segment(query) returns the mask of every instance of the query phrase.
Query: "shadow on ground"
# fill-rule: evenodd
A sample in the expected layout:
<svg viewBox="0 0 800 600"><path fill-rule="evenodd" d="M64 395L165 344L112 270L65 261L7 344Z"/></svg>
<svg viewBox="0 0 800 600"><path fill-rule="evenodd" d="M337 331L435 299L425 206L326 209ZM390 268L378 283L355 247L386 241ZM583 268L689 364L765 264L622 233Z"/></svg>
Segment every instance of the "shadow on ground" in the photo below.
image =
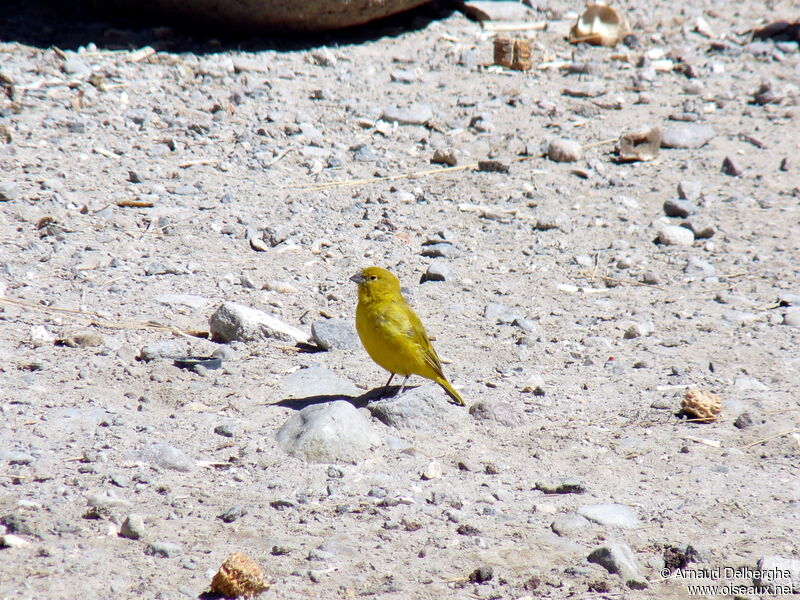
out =
<svg viewBox="0 0 800 600"><path fill-rule="evenodd" d="M400 386L391 386L387 389L382 386L373 389L359 396L353 396L341 394L323 395L318 395L299 398L290 398L282 399L271 404L296 410L300 410L312 405L327 403L342 400L349 402L357 408L362 408L373 402L383 399L391 398L397 395L400 390ZM419 386L406 386L406 392Z"/></svg>
<svg viewBox="0 0 800 600"><path fill-rule="evenodd" d="M158 51L211 54L232 50L248 51L269 50L286 51L303 50L320 46L346 46L386 37L394 37L413 30L424 29L432 22L445 17L453 12L454 4L448 0L440 0L372 23L336 31L310 34L286 34L239 32L226 29L223 35L218 27L212 29L200 26L188 28L185 19L180 22L154 12L135 16L119 9L108 8L109 4L98 0L6 0L0 15L0 42L16 42L40 48L56 47L70 51L93 42L99 48L111 50L125 50L151 46Z"/></svg>

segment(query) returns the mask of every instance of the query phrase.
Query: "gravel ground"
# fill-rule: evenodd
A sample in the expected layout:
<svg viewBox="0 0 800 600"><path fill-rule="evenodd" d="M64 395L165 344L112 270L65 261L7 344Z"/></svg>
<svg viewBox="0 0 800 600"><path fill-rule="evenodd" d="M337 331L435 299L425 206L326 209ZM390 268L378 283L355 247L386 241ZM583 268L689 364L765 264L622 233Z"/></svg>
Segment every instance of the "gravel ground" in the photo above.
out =
<svg viewBox="0 0 800 600"><path fill-rule="evenodd" d="M549 24L534 36L535 69L526 73L492 67L492 35L454 9L430 6L378 25L307 40L222 39L153 24L73 18L46 4L12 3L0 33L0 425L0 598L198 598L228 554L242 551L262 565L272 586L262 598L688 598L693 584L728 585L717 596L775 597L791 590L757 590L758 568L792 572L795 594L800 590L800 355L800 135L800 53L796 42L752 41L749 30L775 20L797 18L797 6L787 1L723 4L706 0L677 11L674 3L621 2L636 35L614 49L568 45L564 38L579 5L543 2L532 18ZM418 377L401 397L378 399L385 377L352 336L356 291L348 277L373 263L398 274L468 408L453 407L438 387ZM623 133L658 125L669 144L652 162L617 161L614 144ZM280 321L223 336L213 317L223 302L257 309ZM705 389L722 399L722 414L709 424L677 417L689 389ZM178 369L174 356L222 357L221 369ZM543 155L563 139L581 145L570 163Z"/></svg>

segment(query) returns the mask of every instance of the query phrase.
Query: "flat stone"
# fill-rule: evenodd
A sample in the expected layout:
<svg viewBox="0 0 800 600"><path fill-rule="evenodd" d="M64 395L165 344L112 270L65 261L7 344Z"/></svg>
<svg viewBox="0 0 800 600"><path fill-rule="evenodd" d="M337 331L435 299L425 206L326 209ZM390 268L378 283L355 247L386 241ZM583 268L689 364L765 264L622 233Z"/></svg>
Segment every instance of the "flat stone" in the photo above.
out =
<svg viewBox="0 0 800 600"><path fill-rule="evenodd" d="M346 321L342 319L325 319L313 322L311 329L311 337L315 344L325 350L349 349L354 350L360 348L360 343L354 326L350 321Z"/></svg>
<svg viewBox="0 0 800 600"><path fill-rule="evenodd" d="M311 339L308 333L288 324L265 312L249 307L231 302L223 302L209 319L209 324L212 340L220 342L242 341L246 342L276 339L284 341L308 343Z"/></svg>
<svg viewBox="0 0 800 600"><path fill-rule="evenodd" d="M384 109L381 117L384 121L391 122L396 122L400 124L420 125L424 125L433 118L433 110L430 104L416 103L406 108L400 108L396 106L391 106Z"/></svg>
<svg viewBox="0 0 800 600"><path fill-rule="evenodd" d="M691 275L700 275L706 277L715 275L716 271L716 267L710 262L691 255L688 259L686 264L683 269L684 273Z"/></svg>
<svg viewBox="0 0 800 600"><path fill-rule="evenodd" d="M387 425L400 429L443 432L463 428L467 419L467 414L463 407L458 407L449 402L445 393L438 385L432 384L425 385L406 390L403 394L371 403L367 407L374 416Z"/></svg>
<svg viewBox="0 0 800 600"><path fill-rule="evenodd" d="M602 504L585 505L578 508L578 513L590 520L604 526L610 527L631 528L639 525L639 520L635 512L631 507L624 505L612 503Z"/></svg>
<svg viewBox="0 0 800 600"><path fill-rule="evenodd" d="M328 403L309 406L293 414L279 430L276 437L279 445L286 453L312 463L328 463L347 462L356 463L370 456L373 449L380 445L381 440L366 417L347 401L335 401Z"/></svg>
<svg viewBox="0 0 800 600"><path fill-rule="evenodd" d="M158 442L147 445L140 453L141 459L153 465L170 470L181 472L189 472L195 469L196 463L182 451L175 447L162 442Z"/></svg>
<svg viewBox="0 0 800 600"><path fill-rule="evenodd" d="M687 125L666 126L662 131L661 148L670 148L695 149L702 147L716 135L715 131L712 126L701 124L689 124Z"/></svg>
<svg viewBox="0 0 800 600"><path fill-rule="evenodd" d="M796 558L789 558L778 555L768 555L760 558L757 563L757 570L762 572L758 576L754 578L754 584L759 585L792 586L793 594L800 592L800 559Z"/></svg>
<svg viewBox="0 0 800 600"><path fill-rule="evenodd" d="M320 396L358 396L363 392L350 381L342 378L329 369L319 365L315 365L294 372L282 378L279 384L282 397L287 398L304 398Z"/></svg>
<svg viewBox="0 0 800 600"><path fill-rule="evenodd" d="M183 550L180 544L171 542L156 541L147 545L145 549L145 555L163 558L170 558L183 554Z"/></svg>
<svg viewBox="0 0 800 600"><path fill-rule="evenodd" d="M169 340L162 340L150 343L145 346L140 350L139 359L144 362L149 362L160 359L170 359L181 356L185 353L183 344L176 340L171 339Z"/></svg>
<svg viewBox="0 0 800 600"><path fill-rule="evenodd" d="M162 294L155 297L156 301L162 304L170 306L186 306L195 310L201 309L208 301L207 299L201 296L189 294Z"/></svg>
<svg viewBox="0 0 800 600"><path fill-rule="evenodd" d="M591 522L584 517L575 513L571 512L569 513L557 515L550 525L552 531L561 537L571 537L591 527Z"/></svg>
<svg viewBox="0 0 800 600"><path fill-rule="evenodd" d="M512 324L519 316L515 309L506 305L499 303L492 302L487 304L484 310L484 317L488 320L494 323L507 324Z"/></svg>
<svg viewBox="0 0 800 600"><path fill-rule="evenodd" d="M477 420L494 421L508 427L513 427L523 424L525 420L524 414L521 409L509 402L503 401L495 401L481 400L471 406L468 413Z"/></svg>

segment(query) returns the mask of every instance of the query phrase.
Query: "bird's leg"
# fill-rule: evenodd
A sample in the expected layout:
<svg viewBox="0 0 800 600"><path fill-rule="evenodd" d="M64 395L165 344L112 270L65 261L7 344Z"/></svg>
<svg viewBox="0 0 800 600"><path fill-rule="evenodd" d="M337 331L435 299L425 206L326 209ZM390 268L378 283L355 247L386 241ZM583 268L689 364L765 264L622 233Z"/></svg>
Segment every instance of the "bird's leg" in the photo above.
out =
<svg viewBox="0 0 800 600"><path fill-rule="evenodd" d="M381 398L385 396L388 391L388 387L395 375L395 373L390 373L390 376L388 380L383 388L381 393L380 396Z"/></svg>
<svg viewBox="0 0 800 600"><path fill-rule="evenodd" d="M401 395L405 389L406 383L410 375L406 375L403 380L399 391L397 395Z"/></svg>

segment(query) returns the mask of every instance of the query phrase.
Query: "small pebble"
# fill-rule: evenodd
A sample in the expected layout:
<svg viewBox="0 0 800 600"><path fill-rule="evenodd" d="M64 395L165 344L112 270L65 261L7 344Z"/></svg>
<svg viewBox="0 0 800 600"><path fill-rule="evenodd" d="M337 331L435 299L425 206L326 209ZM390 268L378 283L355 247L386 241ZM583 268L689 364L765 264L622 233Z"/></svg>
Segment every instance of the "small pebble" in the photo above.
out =
<svg viewBox="0 0 800 600"><path fill-rule="evenodd" d="M692 246L694 239L694 234L688 229L678 226L665 226L660 230L657 240L659 244L666 245L684 246L685 247Z"/></svg>
<svg viewBox="0 0 800 600"><path fill-rule="evenodd" d="M723 173L730 176L737 177L741 176L743 172L730 156L727 156L723 161L721 169Z"/></svg>
<svg viewBox="0 0 800 600"><path fill-rule="evenodd" d="M663 209L666 215L670 217L677 217L686 218L693 214L697 211L697 207L691 202L687 200L677 199L669 199L664 202Z"/></svg>
<svg viewBox="0 0 800 600"><path fill-rule="evenodd" d="M582 149L579 143L568 139L559 138L549 141L547 154L549 159L555 162L574 162L580 160L583 155Z"/></svg>
<svg viewBox="0 0 800 600"><path fill-rule="evenodd" d="M139 514L131 513L125 519L120 527L119 534L122 537L135 540L141 539L145 533L145 526L143 517Z"/></svg>
<svg viewBox="0 0 800 600"><path fill-rule="evenodd" d="M442 260L434 260L429 266L422 278L422 282L431 281L446 281L452 278L452 273L448 264Z"/></svg>

